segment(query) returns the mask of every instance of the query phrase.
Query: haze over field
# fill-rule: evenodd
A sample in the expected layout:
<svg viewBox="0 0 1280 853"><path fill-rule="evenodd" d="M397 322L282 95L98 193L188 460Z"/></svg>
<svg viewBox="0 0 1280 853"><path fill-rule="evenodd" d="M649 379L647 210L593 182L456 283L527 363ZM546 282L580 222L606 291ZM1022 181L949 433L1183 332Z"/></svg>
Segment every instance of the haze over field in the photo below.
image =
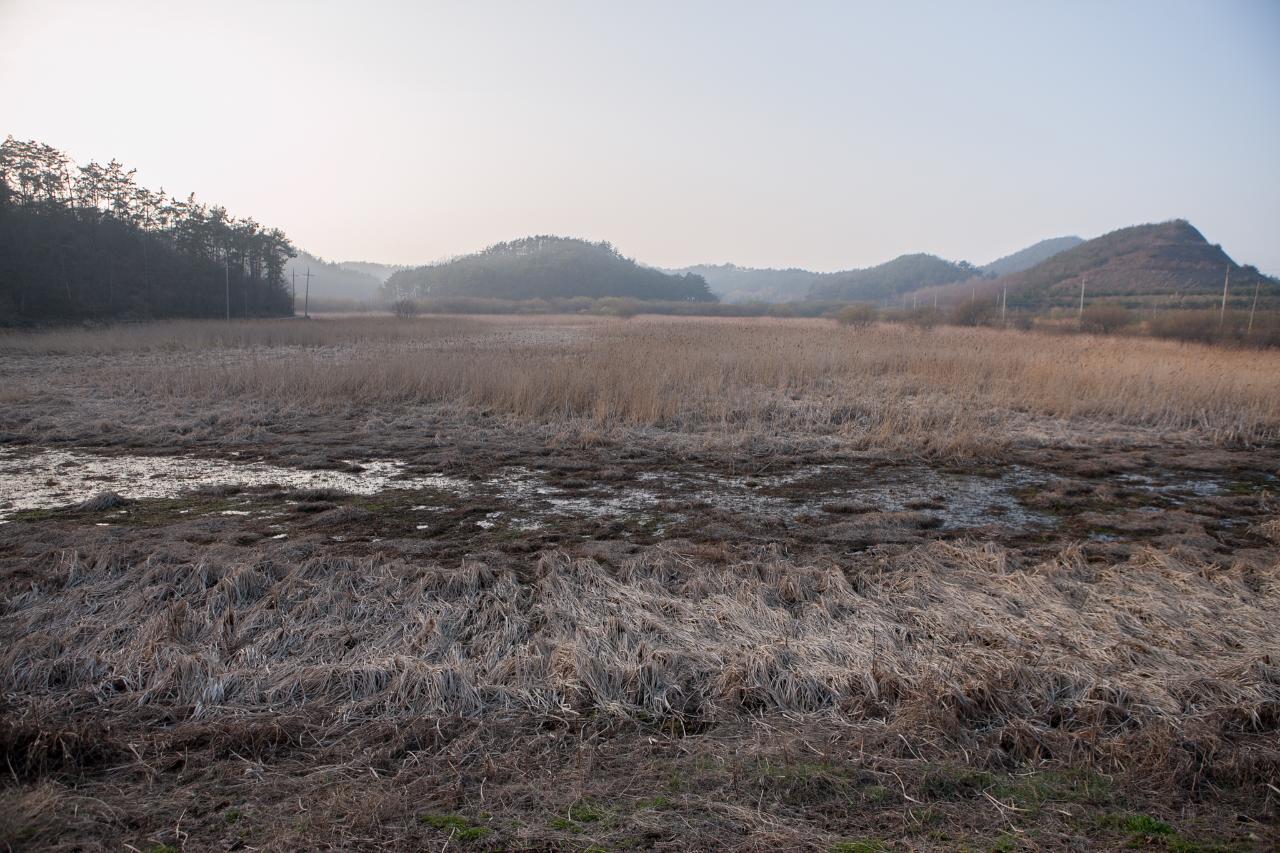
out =
<svg viewBox="0 0 1280 853"><path fill-rule="evenodd" d="M1239 262L1280 273L1280 105L1279 8L1272 2L1076 4L808 4L796 10L761 4L415 4L222 3L206 6L152 2L54 3L9 0L1 4L0 107L5 133L46 141L82 162L116 157L138 167L142 184L182 194L194 190L284 230L298 246L322 256L418 265L538 233L614 242L625 255L668 269L708 263L830 271L864 268L919 251L980 264L1056 235L1096 236L1131 224L1186 218Z"/></svg>

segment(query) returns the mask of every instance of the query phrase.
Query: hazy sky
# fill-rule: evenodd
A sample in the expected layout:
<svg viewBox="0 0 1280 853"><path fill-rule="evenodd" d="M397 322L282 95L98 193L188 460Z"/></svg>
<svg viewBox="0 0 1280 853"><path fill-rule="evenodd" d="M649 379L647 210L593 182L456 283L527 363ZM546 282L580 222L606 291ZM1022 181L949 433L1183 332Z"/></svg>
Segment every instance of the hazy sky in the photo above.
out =
<svg viewBox="0 0 1280 853"><path fill-rule="evenodd" d="M1280 274L1280 2L745 3L735 2L246 2L0 0L0 133L47 141L79 160L119 158L149 186L198 196L285 230L300 247L329 258L421 263L535 232L607 239L641 261L667 266L712 262L833 269L872 264L912 250L983 263L1042 238L1072 233L1088 237L1132 223L1186 217L1239 261Z"/></svg>

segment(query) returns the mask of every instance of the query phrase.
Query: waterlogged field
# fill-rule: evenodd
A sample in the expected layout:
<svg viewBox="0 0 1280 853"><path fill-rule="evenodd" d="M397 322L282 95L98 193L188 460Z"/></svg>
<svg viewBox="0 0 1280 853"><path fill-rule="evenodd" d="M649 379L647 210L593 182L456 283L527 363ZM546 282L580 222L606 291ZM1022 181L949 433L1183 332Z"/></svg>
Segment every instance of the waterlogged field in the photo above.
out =
<svg viewBox="0 0 1280 853"><path fill-rule="evenodd" d="M0 799L0 839L15 849L803 849L844 851L1078 849L1254 850L1275 846L1280 774L1280 354L1123 339L958 329L844 328L824 320L352 317L308 322L190 323L0 335L0 746L8 763Z"/></svg>

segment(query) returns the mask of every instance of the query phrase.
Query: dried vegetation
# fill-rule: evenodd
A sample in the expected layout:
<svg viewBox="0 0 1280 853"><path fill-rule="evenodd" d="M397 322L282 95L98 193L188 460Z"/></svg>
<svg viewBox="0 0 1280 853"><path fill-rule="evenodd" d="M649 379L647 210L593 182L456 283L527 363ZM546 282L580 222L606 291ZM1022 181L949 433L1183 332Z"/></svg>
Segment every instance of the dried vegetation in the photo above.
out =
<svg viewBox="0 0 1280 853"><path fill-rule="evenodd" d="M76 367L74 376L22 370L9 394L31 402L59 392L109 396L114 401L208 405L225 401L299 407L330 414L357 406L463 405L545 423L584 422L600 427L649 427L714 436L828 434L850 445L955 454L993 448L1047 432L1089 431L1099 424L1192 435L1194 440L1217 445L1273 443L1280 437L1280 352L1234 350L1153 340L951 328L921 331L895 325L850 329L822 320L643 318L624 323L588 318L522 320L356 318L308 323L284 321L239 324L169 324L169 331L65 332L0 337L0 348L32 353L117 353ZM183 350L158 359L138 350ZM218 358L228 345L248 352Z"/></svg>

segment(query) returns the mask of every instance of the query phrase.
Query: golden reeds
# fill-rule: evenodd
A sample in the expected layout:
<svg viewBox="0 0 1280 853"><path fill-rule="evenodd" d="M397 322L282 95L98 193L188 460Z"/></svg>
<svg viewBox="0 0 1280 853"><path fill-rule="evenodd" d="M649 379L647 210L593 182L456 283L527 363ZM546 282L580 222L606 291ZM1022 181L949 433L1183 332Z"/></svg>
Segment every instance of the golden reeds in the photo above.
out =
<svg viewBox="0 0 1280 853"><path fill-rule="evenodd" d="M245 324L234 344L218 343L217 324L191 324L190 346L162 355L129 351L187 334L182 323L170 333L128 331L120 352L113 353L97 333L53 333L47 345L36 335L20 339L21 349L74 351L92 338L102 355L82 362L66 355L42 375L47 358L31 357L22 376L12 376L11 399L30 400L59 390L120 400L241 401L305 407L320 413L355 406L398 406L446 403L497 411L525 420L736 434L831 434L858 446L953 452L1066 433L1075 441L1092 441L1109 430L1134 429L1186 434L1214 444L1269 443L1280 439L1280 352L1227 349L1154 340L946 328L924 333L893 324L853 330L822 320L643 318L627 322L544 318L535 323L506 319L490 320L357 318L312 323Z"/></svg>

